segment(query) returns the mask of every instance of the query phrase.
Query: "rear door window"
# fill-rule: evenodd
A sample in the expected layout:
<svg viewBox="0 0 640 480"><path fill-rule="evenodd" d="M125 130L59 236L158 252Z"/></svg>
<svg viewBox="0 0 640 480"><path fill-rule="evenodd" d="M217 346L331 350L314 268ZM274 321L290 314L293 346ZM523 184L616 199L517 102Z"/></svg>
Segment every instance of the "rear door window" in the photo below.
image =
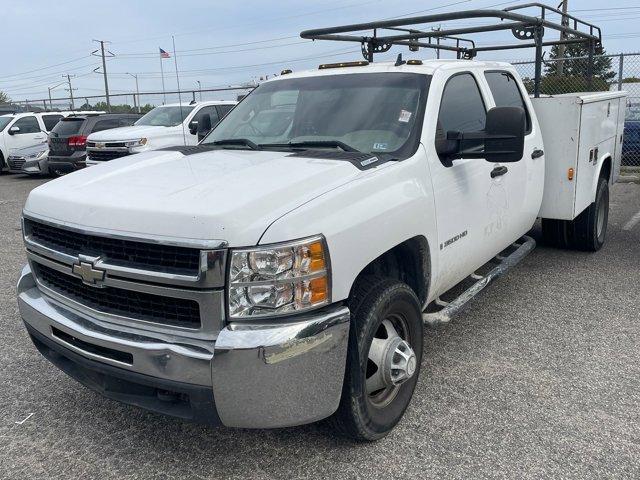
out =
<svg viewBox="0 0 640 480"><path fill-rule="evenodd" d="M119 118L119 126L121 127L128 126L132 126L139 117L127 117L123 118Z"/></svg>
<svg viewBox="0 0 640 480"><path fill-rule="evenodd" d="M60 120L64 116L60 115L43 115L42 117L45 127L46 131L51 131Z"/></svg>
<svg viewBox="0 0 640 480"><path fill-rule="evenodd" d="M52 132L60 136L69 136L78 134L81 130L85 119L77 118L65 118L61 120L53 127Z"/></svg>
<svg viewBox="0 0 640 480"><path fill-rule="evenodd" d="M196 113L193 120L199 122L202 117L207 113L210 117L211 121L211 125L214 126L218 123L220 119L217 111L215 106L205 106Z"/></svg>
<svg viewBox="0 0 640 480"><path fill-rule="evenodd" d="M486 72L485 77L489 85L496 106L501 107L507 106L512 107L520 107L524 109L526 114L526 132L531 133L531 119L517 82L510 73L502 71Z"/></svg>
<svg viewBox="0 0 640 480"><path fill-rule="evenodd" d="M235 105L219 105L215 108L217 108L220 118L220 119L224 117L234 106Z"/></svg>

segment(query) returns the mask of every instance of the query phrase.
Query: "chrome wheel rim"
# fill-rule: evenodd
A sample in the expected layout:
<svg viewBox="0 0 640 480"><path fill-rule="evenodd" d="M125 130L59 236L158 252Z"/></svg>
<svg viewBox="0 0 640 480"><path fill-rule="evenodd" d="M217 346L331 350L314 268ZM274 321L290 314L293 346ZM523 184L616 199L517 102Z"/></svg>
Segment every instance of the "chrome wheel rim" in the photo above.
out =
<svg viewBox="0 0 640 480"><path fill-rule="evenodd" d="M365 378L365 388L369 402L376 407L381 408L390 404L396 397L401 385L413 377L417 368L417 358L410 344L407 323L401 316L392 315L382 321L372 340L368 354Z"/></svg>

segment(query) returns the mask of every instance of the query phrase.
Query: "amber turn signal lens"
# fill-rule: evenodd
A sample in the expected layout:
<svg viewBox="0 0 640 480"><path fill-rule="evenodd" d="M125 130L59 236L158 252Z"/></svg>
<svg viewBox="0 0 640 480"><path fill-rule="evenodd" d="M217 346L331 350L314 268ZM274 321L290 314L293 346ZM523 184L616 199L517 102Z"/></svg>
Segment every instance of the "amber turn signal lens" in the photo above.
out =
<svg viewBox="0 0 640 480"><path fill-rule="evenodd" d="M322 243L318 241L309 245L310 264L309 271L311 272L315 272L323 270L326 268L323 247Z"/></svg>
<svg viewBox="0 0 640 480"><path fill-rule="evenodd" d="M326 275L318 278L312 279L309 283L309 289L311 293L311 304L315 304L320 303L326 300L328 295L328 281Z"/></svg>
<svg viewBox="0 0 640 480"><path fill-rule="evenodd" d="M572 181L574 177L574 170L573 168L569 168L568 170L568 174L567 176L569 181Z"/></svg>

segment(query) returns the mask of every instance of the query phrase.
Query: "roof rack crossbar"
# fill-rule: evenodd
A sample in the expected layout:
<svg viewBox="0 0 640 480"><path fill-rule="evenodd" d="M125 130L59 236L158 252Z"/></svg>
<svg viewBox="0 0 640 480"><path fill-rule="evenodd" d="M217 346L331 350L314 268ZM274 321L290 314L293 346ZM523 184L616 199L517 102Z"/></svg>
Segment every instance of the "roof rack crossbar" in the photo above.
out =
<svg viewBox="0 0 640 480"><path fill-rule="evenodd" d="M375 53L387 52L393 45L407 46L411 49L428 48L457 52L458 58L473 59L478 52L528 48L535 48L535 64L534 94L539 97L542 72L542 47L547 46L581 43L587 45L589 53L588 81L591 85L593 73L593 55L602 51L602 37L600 28L554 8L535 2L506 8L502 10L491 9L458 11L414 17L386 20L302 31L300 35L304 39L341 41L361 43L363 57L371 62ZM523 42L505 45L491 45L478 47L472 42L470 47L463 44L474 41L455 37L459 35L490 32L510 29L518 41ZM440 22L478 18L493 19L499 22L495 24L459 28L441 29L425 31L408 27ZM560 40L544 41L545 29L555 30L562 33ZM539 8L539 16L523 15L519 10ZM396 35L379 35L379 30L389 30L404 32ZM456 41L456 46L440 44L439 39L452 39ZM562 16L559 24L548 19L550 14ZM362 35L360 32L373 30L373 35Z"/></svg>

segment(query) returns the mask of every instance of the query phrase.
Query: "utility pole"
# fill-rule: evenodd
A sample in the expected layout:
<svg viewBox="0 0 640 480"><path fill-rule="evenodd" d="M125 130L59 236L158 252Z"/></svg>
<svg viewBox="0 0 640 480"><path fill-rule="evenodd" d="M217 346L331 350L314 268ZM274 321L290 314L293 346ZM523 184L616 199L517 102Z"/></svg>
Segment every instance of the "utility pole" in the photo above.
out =
<svg viewBox="0 0 640 480"><path fill-rule="evenodd" d="M566 45L560 43L558 50L558 57L557 76L562 77L564 74L564 58L566 50ZM569 22L567 17L565 16L568 11L568 0L563 0L561 4L562 8L563 15L560 23L564 26L568 26ZM560 32L560 40L566 40L567 38L564 32Z"/></svg>
<svg viewBox="0 0 640 480"><path fill-rule="evenodd" d="M199 89L199 93L200 101L202 101L202 91L201 82L198 80L196 80L197 85L198 83Z"/></svg>
<svg viewBox="0 0 640 480"><path fill-rule="evenodd" d="M71 106L71 110L75 109L74 103L73 92L73 87L72 89L71 78L76 76L72 75L66 74L61 76L65 77L67 79L68 87L67 91L68 89L70 96Z"/></svg>
<svg viewBox="0 0 640 480"><path fill-rule="evenodd" d="M93 39L94 42L100 43L100 50L96 50L92 52L92 55L97 56L101 56L105 88L105 93L107 106L107 110L110 114L111 108L109 95L108 80L106 66L106 57L108 53L110 57L116 56L111 52L107 50L105 53L105 43L111 43L103 40L97 40ZM101 55L96 55L99 51Z"/></svg>
<svg viewBox="0 0 640 480"><path fill-rule="evenodd" d="M141 104L139 92L138 83L138 78L137 74L132 74L126 71L127 75L128 75L132 76L135 80L136 87L137 103L137 109L138 113L142 113L141 112L140 104ZM136 105L136 98L134 95L134 108Z"/></svg>

